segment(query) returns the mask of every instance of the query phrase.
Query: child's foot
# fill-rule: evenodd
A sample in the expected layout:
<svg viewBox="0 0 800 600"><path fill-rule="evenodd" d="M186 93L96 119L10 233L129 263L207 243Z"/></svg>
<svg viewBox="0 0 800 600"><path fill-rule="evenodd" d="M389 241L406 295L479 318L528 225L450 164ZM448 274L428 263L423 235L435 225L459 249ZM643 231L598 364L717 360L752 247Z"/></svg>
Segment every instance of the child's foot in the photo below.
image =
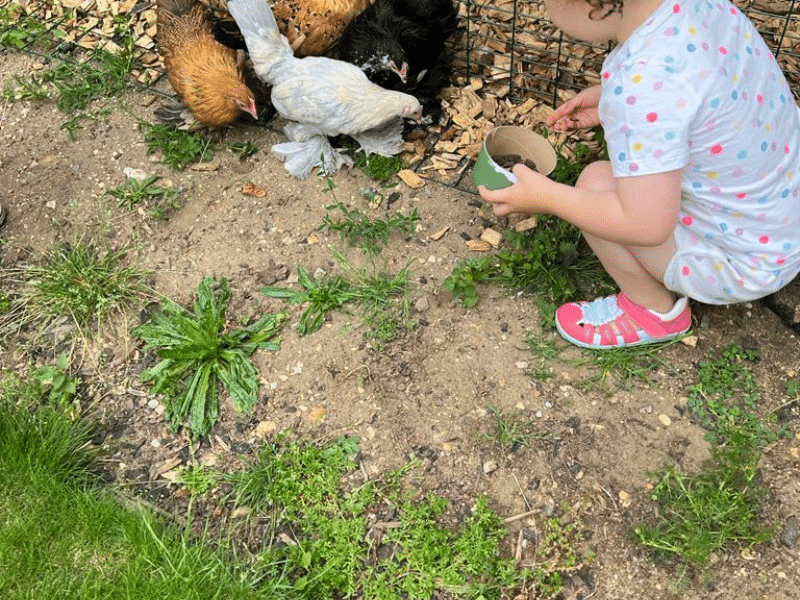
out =
<svg viewBox="0 0 800 600"><path fill-rule="evenodd" d="M658 314L630 301L624 292L589 302L563 304L556 312L555 320L558 331L567 340L575 344L586 348L605 349L664 341L674 338L687 331L691 325L691 315L687 300L684 296L678 300L668 314Z"/></svg>

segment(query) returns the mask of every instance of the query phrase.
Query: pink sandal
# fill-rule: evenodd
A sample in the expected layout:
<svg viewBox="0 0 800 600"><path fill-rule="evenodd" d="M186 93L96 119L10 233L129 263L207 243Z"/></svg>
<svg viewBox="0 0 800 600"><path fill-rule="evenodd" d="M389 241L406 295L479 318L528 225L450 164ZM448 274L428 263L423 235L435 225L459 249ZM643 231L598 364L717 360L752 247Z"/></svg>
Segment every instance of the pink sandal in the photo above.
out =
<svg viewBox="0 0 800 600"><path fill-rule="evenodd" d="M644 307L630 301L623 293L588 302L563 304L556 312L555 319L558 331L565 339L581 347L596 349L608 349L670 340L688 331L691 325L691 315L687 300L684 296L678 300L673 308L663 319Z"/></svg>

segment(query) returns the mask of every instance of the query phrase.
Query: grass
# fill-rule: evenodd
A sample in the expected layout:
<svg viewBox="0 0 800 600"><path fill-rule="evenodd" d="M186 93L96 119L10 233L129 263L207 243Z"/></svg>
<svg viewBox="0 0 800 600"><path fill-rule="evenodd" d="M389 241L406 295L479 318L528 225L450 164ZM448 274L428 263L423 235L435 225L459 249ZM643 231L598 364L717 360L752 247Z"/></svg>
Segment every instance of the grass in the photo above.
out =
<svg viewBox="0 0 800 600"><path fill-rule="evenodd" d="M757 415L759 396L757 384L747 363L758 359L757 353L733 344L723 349L718 357L706 359L698 365L698 382L688 387L690 408L700 423L707 428L711 456L701 472L685 474L672 464L653 476L657 480L651 496L659 505L659 516L655 522L639 526L634 531L636 539L658 555L672 557L693 568L705 569L714 552L725 550L732 544L750 546L770 539L772 532L759 522L760 502L768 491L758 479L759 448L783 435L792 436L788 428L775 428L772 413L763 418Z"/></svg>
<svg viewBox="0 0 800 600"><path fill-rule="evenodd" d="M610 289L610 281L594 255L581 241L579 231L564 221L555 217L545 216L540 218L536 229L523 233L508 230L504 237L511 248L498 251L494 256L465 260L458 263L443 284L465 307L475 306L479 300L478 286L482 284L495 284L535 296L544 322L551 323L556 305L577 299L579 291L586 293L587 288Z"/></svg>
<svg viewBox="0 0 800 600"><path fill-rule="evenodd" d="M139 128L143 134L148 156L157 152L162 154L164 163L176 170L181 170L191 163L209 161L213 156L212 142L208 137L196 132L184 131L172 125L159 124L140 121Z"/></svg>
<svg viewBox="0 0 800 600"><path fill-rule="evenodd" d="M160 176L152 175L142 180L134 178L127 178L124 183L117 188L106 192L117 200L118 205L131 209L141 205L145 205L147 214L154 218L162 219L171 211L181 207L176 198L177 193L174 187L155 185Z"/></svg>
<svg viewBox="0 0 800 600"><path fill-rule="evenodd" d="M134 67L136 49L126 21L117 23L116 31L122 37L114 52L101 49L94 52L85 62L67 61L53 54L49 56L50 64L47 68L26 78L14 77L16 87L6 86L2 96L7 101L25 98L52 99L60 111L71 117L61 125L73 139L82 127L81 122L88 119L101 120L108 112L101 110L98 114L86 108L96 99L118 96L132 84L129 75ZM13 6L0 9L0 27L8 26L0 35L0 45L21 49L31 44L44 45L46 50L51 50L58 42L59 28L47 33L45 26L29 16L17 17Z"/></svg>
<svg viewBox="0 0 800 600"><path fill-rule="evenodd" d="M338 218L332 218L329 213L324 216L323 221L318 230L336 231L352 246L358 246L368 254L373 255L378 254L389 242L391 235L395 231L409 235L416 231L416 225L419 219L415 207L409 216L398 212L386 219L373 219L368 215L356 209L349 209L339 201L325 207L328 210L338 210L340 214Z"/></svg>
<svg viewBox="0 0 800 600"><path fill-rule="evenodd" d="M484 436L488 440L492 442L503 454L513 453L519 449L528 446L532 437L536 435L533 429L533 420L525 417L522 413L503 414L496 406L490 405L488 409L493 421L492 433Z"/></svg>
<svg viewBox="0 0 800 600"><path fill-rule="evenodd" d="M11 308L3 318L2 329L6 331L31 326L41 331L58 319L69 318L84 335L88 337L95 324L99 332L116 315L131 309L135 304L152 296L152 291L145 285L144 279L150 272L135 266L127 266L127 250L112 251L99 249L95 242L79 242L72 245L66 245L52 250L46 254L39 264L34 264L9 271L9 275L21 280L21 293L11 298Z"/></svg>
<svg viewBox="0 0 800 600"><path fill-rule="evenodd" d="M540 597L561 591L560 569L570 569L579 561L569 529L577 526L547 523L539 552L554 554L547 568L518 569L512 559L500 557L499 546L506 534L505 525L484 496L478 498L457 526L445 525L448 502L439 496L419 493L405 485L413 464L357 484L359 439L345 435L323 443L290 442L284 434L264 446L246 469L225 474L208 467L182 468L175 481L197 496L208 493L216 484L227 486L236 506L248 506L256 517L270 523L262 548L255 555L239 556L231 554L232 540L179 532L175 525L158 520L147 508L96 482L99 449L91 443L96 431L90 422L49 401L40 383L5 373L0 378L0 494L0 595L5 599L49 598L198 600L207 598L308 600L322 598L361 598L372 600L400 600L406 598L481 598L488 600L510 597L519 589L536 590Z"/></svg>
<svg viewBox="0 0 800 600"><path fill-rule="evenodd" d="M408 491L402 484L407 477L407 468L352 486L344 485L357 470L358 438L343 436L321 445L292 442L283 437L264 447L255 462L247 469L228 476L237 504L251 507L256 514L270 514L273 540L261 555L266 564L281 565L293 584L291 597L310 599L339 597L390 600L406 598L501 598L526 585L542 590L553 585L556 568L540 573L515 567L512 560L499 557L499 541L506 535L505 526L484 497L476 498L467 517L455 528L443 525L448 502L439 496ZM284 532L282 544L274 543L280 532Z"/></svg>
<svg viewBox="0 0 800 600"><path fill-rule="evenodd" d="M660 355L664 349L679 342L681 337L668 341L631 347L615 348L607 350L588 350L588 358L580 360L595 367L594 372L581 382L582 387L593 388L618 389L629 388L635 379L653 385L657 383L650 374L660 369L670 371L675 369ZM614 385L609 388L608 383L613 379Z"/></svg>
<svg viewBox="0 0 800 600"><path fill-rule="evenodd" d="M288 316L284 313L270 314L243 328L227 329L225 313L231 295L228 280L222 278L215 292L212 279L207 277L202 280L198 288L198 298L190 312L171 300L165 300L159 310L152 312L150 321L133 329L131 333L145 341L147 350L154 350L160 361L142 374L142 381L151 382L151 393L165 395L166 411L174 429L186 424L193 438L207 436L218 418L218 383L224 387L237 410L243 412L251 411L258 398L258 374L249 357L257 350L276 350L280 347L277 335Z"/></svg>
<svg viewBox="0 0 800 600"><path fill-rule="evenodd" d="M401 330L412 326L409 320L410 302L408 292L408 267L395 274L374 267L359 270L352 266L340 252L334 252L334 259L344 271L345 275L334 275L326 274L314 279L303 267L297 266L298 282L303 290L295 290L279 287L264 287L261 291L270 297L283 299L292 304L307 304L297 323L297 334L304 336L319 330L331 312L346 310L346 304L360 307L363 323L367 328L366 337L376 342L383 343L393 340Z"/></svg>
<svg viewBox="0 0 800 600"><path fill-rule="evenodd" d="M235 559L218 541L210 538L191 539L180 534L174 527L160 521L144 508L125 509L111 490L95 486L98 452L91 442L95 429L87 420L73 417L36 396L34 386L6 373L0 381L0 499L0 596L6 600L77 598L88 600L107 598L182 600L198 600L211 598L264 599L282 598L281 581L260 580L260 570Z"/></svg>

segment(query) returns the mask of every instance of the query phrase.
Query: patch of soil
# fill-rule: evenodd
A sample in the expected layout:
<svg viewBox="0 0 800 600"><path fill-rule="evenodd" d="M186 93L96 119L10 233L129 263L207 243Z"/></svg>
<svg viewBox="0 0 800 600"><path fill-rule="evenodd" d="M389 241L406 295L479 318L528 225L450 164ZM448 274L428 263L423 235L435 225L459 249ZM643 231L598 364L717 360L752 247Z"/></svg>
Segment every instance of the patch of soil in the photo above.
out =
<svg viewBox="0 0 800 600"><path fill-rule="evenodd" d="M526 349L526 338L542 331L533 299L486 287L476 308L464 309L442 286L458 260L477 256L464 244L489 226L501 232L509 224L494 217L473 193L429 183L420 189L400 188L398 200L373 212L376 217L416 209L420 218L418 232L405 238L395 236L376 262L394 272L411 265L414 328L380 349L366 342L355 315L334 314L317 333L304 337L286 327L279 352L258 352L253 359L262 377L261 396L253 414L239 416L222 396L220 420L209 437L194 448L194 459L227 471L242 468L275 432L289 430L306 441L348 434L361 438L361 477L374 477L415 457L423 463L415 482L451 500L454 520L482 493L501 515L511 518L506 551L514 555L528 530L537 531L547 517L567 512L581 525L581 552L594 552L595 560L579 573L568 574L568 597L631 600L673 598L677 575L669 565L656 564L630 538L630 527L653 515L648 474L671 462L686 470L699 469L709 449L686 407L686 387L696 382L696 364L731 342L758 349L762 358L754 367L765 406L774 411L787 401L783 385L800 371L797 335L761 303L724 307L694 306L697 346L678 344L661 351L669 366L651 373L652 383L635 382L626 389L581 387L580 383L594 373L585 352L559 341L560 356L546 365L550 377L537 380L529 374L539 360ZM153 96L140 92L94 104L91 110L112 109L99 120L85 120L74 142L60 126L67 117L46 101L21 101L0 105L0 200L9 211L1 233L4 268L31 260L54 245L82 239L101 240L111 248L132 248L137 260L154 271L154 288L184 305L192 301L202 276L227 277L234 294L228 314L231 321L288 309L295 324L304 307L266 297L259 289L265 285L292 286L298 264L310 272L339 272L331 251L338 247L357 268L371 266L360 249L348 247L336 232L317 231L332 201L368 211L362 191L375 185L354 168L335 174L332 194L320 178L292 179L268 148L284 138L280 132L244 124L227 132L225 142L251 142L261 150L246 161L227 151L216 152L217 169L173 171L147 154L136 119L153 122ZM179 520L184 517L188 495L167 476L193 459L186 436L169 432L161 404L138 379L148 360L125 331L138 323L135 316L89 347L75 346L111 453L105 464L109 476ZM692 584L683 597L790 600L800 588L799 544L783 545L779 536L749 553L736 550L715 557L709 585ZM779 529L800 511L797 439L780 441L764 448L760 474L771 493L764 505L763 521ZM126 166L173 181L182 207L164 221L150 219L143 211L122 209L106 192L124 183ZM530 443L510 451L491 443L492 409L536 423ZM198 524L209 516L229 524L241 519L241 544L257 546L261 532L220 504L199 502L194 511ZM36 58L0 51L0 85L30 73ZM13 340L2 352L3 366L15 369L28 363L22 340ZM797 432L800 426L796 404L779 412ZM245 195L240 190L248 181L267 190L263 199ZM518 554L523 562L532 556L532 542ZM437 241L430 236L446 227L450 230ZM66 344L75 331L60 335Z"/></svg>

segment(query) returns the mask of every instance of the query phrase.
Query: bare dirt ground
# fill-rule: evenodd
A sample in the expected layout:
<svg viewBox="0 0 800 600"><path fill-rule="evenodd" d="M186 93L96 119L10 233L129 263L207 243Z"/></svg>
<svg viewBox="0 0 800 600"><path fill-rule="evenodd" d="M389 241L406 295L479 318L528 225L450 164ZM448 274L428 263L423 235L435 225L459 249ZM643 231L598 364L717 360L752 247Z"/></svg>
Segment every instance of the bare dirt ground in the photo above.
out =
<svg viewBox="0 0 800 600"><path fill-rule="evenodd" d="M709 448L686 410L686 387L696 382L696 364L731 342L758 349L762 359L753 367L765 405L773 409L787 401L783 383L800 372L798 337L761 303L729 307L694 306L697 346L674 345L661 353L671 367L652 373L655 384L636 382L626 389L579 386L592 372L584 352L559 341L560 356L547 365L553 377L537 381L528 374L536 359L525 346L528 336L541 330L534 300L494 287L483 288L477 307L465 310L441 285L459 259L474 257L461 234L476 238L488 223L500 231L504 227L468 192L430 183L416 191L402 185L390 212L384 204L374 215L418 209L420 229L406 239L396 236L378 260L396 272L411 260L414 328L379 350L366 343L356 320L336 312L319 332L303 337L286 327L280 351L253 356L262 378L261 398L252 415L237 415L222 397L220 421L195 452L195 459L228 470L241 468L271 433L290 429L299 439L314 440L345 434L360 436L365 477L404 465L412 456L422 461L416 480L421 488L447 497L457 513L483 493L502 516L530 515L510 522L506 552L514 553L523 527L536 530L547 516L567 514L580 525L580 551L594 553L596 559L571 579L565 597L629 600L675 598L675 569L654 563L630 537L630 528L653 514L648 475L670 461L686 471L698 470ZM153 121L151 96L141 91L94 105L113 109L99 121L85 121L74 142L60 126L67 118L47 101L21 101L0 105L0 200L8 210L0 248L4 268L32 259L57 244L93 239L115 248L131 248L142 265L155 271L154 288L186 306L203 276L228 277L234 293L228 315L232 321L279 310L289 310L294 324L303 309L260 294L262 285L291 285L297 267L336 273L331 249L339 248L355 266L367 266L362 251L347 246L335 232L316 231L333 199L321 179L294 180L268 151L283 135L254 125L236 127L225 141L252 141L261 151L243 162L231 152L216 152L217 170L176 172L147 154L136 118ZM161 404L137 378L145 366L136 342L126 335L106 336L92 353L76 342L84 376L96 393L94 406L107 432L109 476L174 516L183 516L187 495L164 476L190 461L187 437L169 432ZM777 528L775 539L747 553L737 549L715 557L708 583L696 582L677 595L687 598L794 600L800 588L800 545L782 545L779 533L789 517L800 513L798 439L781 441L764 448L760 474L771 493L764 503L763 521ZM182 207L163 222L119 206L106 192L124 183L126 166L174 181ZM488 440L494 423L489 408L530 419L537 433L529 444L506 454ZM352 208L367 210L362 191L372 183L356 169L335 174L335 198ZM0 50L0 88L12 75L29 73L37 59ZM11 340L0 356L7 369L27 364L29 357ZM197 519L233 520L225 509L211 502L196 510ZM246 197L239 189L247 181L267 189L265 198ZM797 408L787 413L793 430L800 431ZM429 236L447 226L451 229L437 242ZM139 324L135 314L123 328Z"/></svg>

